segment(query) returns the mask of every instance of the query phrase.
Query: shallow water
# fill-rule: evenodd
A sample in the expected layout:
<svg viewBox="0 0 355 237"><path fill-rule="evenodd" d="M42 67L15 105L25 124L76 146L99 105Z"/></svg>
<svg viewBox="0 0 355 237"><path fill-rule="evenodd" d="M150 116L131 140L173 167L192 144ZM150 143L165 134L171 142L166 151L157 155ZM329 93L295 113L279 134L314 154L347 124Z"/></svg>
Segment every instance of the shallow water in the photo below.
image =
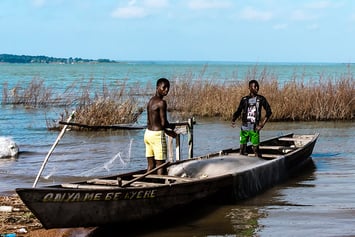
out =
<svg viewBox="0 0 355 237"><path fill-rule="evenodd" d="M355 158L354 144L355 122L315 122L301 123L268 123L262 133L262 139L291 132L299 134L321 133L312 156L316 167L314 171L307 172L296 178L279 185L255 197L233 205L227 205L216 207L206 207L208 211L201 216L194 217L186 222L169 225L162 228L150 228L147 232L141 231L136 236L244 236L247 230L257 236L283 236L287 231L287 236L315 235L320 236L348 236L355 233L355 185ZM137 130L133 131L113 131L80 133L71 131L67 131L50 158L38 184L40 185L84 179L88 177L107 175L146 167L146 162L144 157L143 130ZM4 159L0 161L1 192L6 193L16 187L28 187L32 185L41 164L51 145L50 143L42 143L23 146L24 152L16 159ZM194 130L194 155L201 155L219 150L238 146L238 129L231 129L228 122L214 121L197 121ZM187 150L187 138L185 134L182 138L183 149ZM251 228L246 222L253 221L258 223ZM57 132L50 136L55 140ZM185 159L187 154L183 152Z"/></svg>
<svg viewBox="0 0 355 237"><path fill-rule="evenodd" d="M138 231L137 227L129 233L134 236L273 236L355 236L355 148L355 122L296 122L294 123L268 123L260 135L264 139L291 132L301 134L318 132L320 135L312 156L315 164L315 170L308 172L275 187L255 197L234 205L214 206L206 207L202 213L188 213L180 218L187 221L173 221L168 225L158 225ZM144 157L143 130L124 131L80 132L67 131L48 160L37 186L85 179L145 168L147 163ZM2 106L0 120L0 136L12 137L20 147L20 154L18 158L0 160L0 195L8 194L18 187L31 187L47 154L57 137L59 131L47 131L46 119L57 119L51 111L31 110L20 107ZM8 81L11 85L37 77L60 91L66 85L78 80L94 78L96 82L106 81L110 85L115 85L115 80L146 83L161 76L180 78L191 73L197 78L205 64L138 64L91 65L0 65L0 82ZM239 130L231 128L229 123L216 120L197 120L194 130L194 155L198 156L228 148L237 147L239 143ZM336 77L352 68L345 65L311 65L297 64L283 65L259 65L265 67L279 75L279 80L289 80L295 72L305 75L306 79L315 78L323 73ZM224 81L228 78L233 80L237 78L244 80L243 75L256 65L218 64L209 65L204 77ZM181 138L183 158L187 158L187 135ZM144 124L145 118L138 122Z"/></svg>
<svg viewBox="0 0 355 237"><path fill-rule="evenodd" d="M221 206L216 209L210 206L211 212L184 223L180 223L176 226L172 225L164 228L158 228L144 232L138 232L140 236L232 236L355 236L355 188L353 184L355 180L355 150L353 146L355 130L355 123L296 123L269 124L268 129L263 132L263 136L274 135L280 132L310 133L315 132L321 132L312 157L316 166L315 170L306 172L255 197L234 205ZM227 126L224 130L220 130L223 134L227 133ZM255 221L256 225L249 225ZM186 212L186 216L192 215Z"/></svg>

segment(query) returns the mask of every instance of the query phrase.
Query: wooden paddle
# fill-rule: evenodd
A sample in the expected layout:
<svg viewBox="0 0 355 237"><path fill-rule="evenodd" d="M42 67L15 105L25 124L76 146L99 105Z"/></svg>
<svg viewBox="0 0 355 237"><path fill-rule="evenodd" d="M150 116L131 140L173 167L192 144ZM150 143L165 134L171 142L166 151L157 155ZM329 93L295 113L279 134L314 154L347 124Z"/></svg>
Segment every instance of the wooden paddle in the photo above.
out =
<svg viewBox="0 0 355 237"><path fill-rule="evenodd" d="M137 177L122 185L121 187L124 187L129 185L145 177L150 174L151 174L157 170L164 167L164 166L168 166L166 165L170 164L170 162L166 162L160 165L161 166L156 167L153 169L149 171L138 177Z"/></svg>

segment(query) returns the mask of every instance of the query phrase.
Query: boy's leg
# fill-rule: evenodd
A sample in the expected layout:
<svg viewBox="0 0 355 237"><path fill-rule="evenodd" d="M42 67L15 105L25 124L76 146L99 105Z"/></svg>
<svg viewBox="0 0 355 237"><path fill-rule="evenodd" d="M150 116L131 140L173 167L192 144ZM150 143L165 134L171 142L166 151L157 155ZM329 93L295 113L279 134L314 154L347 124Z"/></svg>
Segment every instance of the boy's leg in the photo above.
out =
<svg viewBox="0 0 355 237"><path fill-rule="evenodd" d="M156 164L154 157L147 157L148 164L147 171L149 171L155 168L155 162Z"/></svg>
<svg viewBox="0 0 355 237"><path fill-rule="evenodd" d="M157 173L159 175L165 175L167 172L165 167L163 167L159 169L158 168ZM156 164L156 168L157 167L165 163L167 161L163 160L155 160Z"/></svg>
<svg viewBox="0 0 355 237"><path fill-rule="evenodd" d="M262 157L262 155L260 151L259 146L254 146L253 144L252 148L255 155L255 157L263 158Z"/></svg>
<svg viewBox="0 0 355 237"><path fill-rule="evenodd" d="M241 130L240 133L240 154L243 155L247 155L246 149L247 145L248 137L248 132L246 131Z"/></svg>
<svg viewBox="0 0 355 237"><path fill-rule="evenodd" d="M257 131L251 131L253 132L249 132L251 133L251 137L252 147L254 153L256 157L260 157L261 159L262 155L259 148L260 138L259 132Z"/></svg>
<svg viewBox="0 0 355 237"><path fill-rule="evenodd" d="M240 144L240 155L247 155L246 148L247 148L247 144Z"/></svg>

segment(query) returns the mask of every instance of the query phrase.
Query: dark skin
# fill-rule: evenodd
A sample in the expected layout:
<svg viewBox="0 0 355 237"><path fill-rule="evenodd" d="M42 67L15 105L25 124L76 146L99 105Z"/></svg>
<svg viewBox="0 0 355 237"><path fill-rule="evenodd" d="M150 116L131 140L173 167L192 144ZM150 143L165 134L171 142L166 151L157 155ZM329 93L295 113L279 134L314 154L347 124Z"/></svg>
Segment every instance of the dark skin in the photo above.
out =
<svg viewBox="0 0 355 237"><path fill-rule="evenodd" d="M167 81L163 81L157 85L156 93L149 101L147 107L147 128L152 131L160 131L164 130L167 135L174 137L176 137L176 133L171 129L174 129L174 126L170 124L167 119L167 104L163 97L167 95L170 89L170 83ZM157 160L153 157L147 157L148 162L148 166L147 171L149 171L165 163L165 160ZM158 169L157 174L165 174L165 169L161 168L163 169Z"/></svg>
<svg viewBox="0 0 355 237"><path fill-rule="evenodd" d="M257 95L259 90L259 86L255 83L251 83L249 86L249 90L251 98L252 97L256 97ZM256 126L256 130L259 131L262 129L268 120L270 118L266 117L265 117L263 121ZM236 126L235 122L232 122L231 126L234 127Z"/></svg>
<svg viewBox="0 0 355 237"><path fill-rule="evenodd" d="M253 98L257 96L258 95L259 87L258 83L254 82L250 82L252 83L249 83L249 96ZM270 117L266 117L258 124L257 124L255 128L257 132L261 132L260 131L264 126L268 120L269 118ZM259 157L263 157L262 156L260 152L258 144L257 146L255 146L253 144L252 148L255 154L255 156ZM241 144L240 147L240 154L245 155L246 155L246 146L245 144ZM232 121L231 126L234 127L236 126L235 121Z"/></svg>

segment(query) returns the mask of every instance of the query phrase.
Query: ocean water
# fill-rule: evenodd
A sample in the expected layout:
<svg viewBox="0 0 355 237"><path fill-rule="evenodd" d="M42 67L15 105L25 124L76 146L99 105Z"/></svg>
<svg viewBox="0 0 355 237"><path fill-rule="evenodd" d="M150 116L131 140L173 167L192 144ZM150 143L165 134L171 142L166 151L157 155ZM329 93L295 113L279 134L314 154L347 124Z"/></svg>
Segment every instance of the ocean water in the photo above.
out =
<svg viewBox="0 0 355 237"><path fill-rule="evenodd" d="M355 122L314 122L276 123L269 122L261 133L262 139L290 132L301 134L319 132L320 136L312 156L316 166L315 170L277 186L255 197L234 205L211 207L211 211L186 223L178 223L161 228L155 228L135 234L142 236L244 236L246 231L250 231L256 236L302 236L306 235L321 236L355 236L355 185L355 151L354 146ZM103 81L110 86L116 86L119 80L133 86L137 83L154 85L157 78L164 77L175 79L184 78L198 79L203 78L223 82L244 80L249 71L255 70L260 73L265 69L276 76L280 83L294 79L303 80L317 80L321 77L338 78L347 73L353 73L355 65L337 64L284 64L213 62L128 62L116 64L84 64L80 65L24 64L0 64L0 90L2 94L4 82L8 83L8 88L18 84L25 85L34 78L40 79L60 93L71 83L93 80L100 87ZM83 132L66 131L48 160L37 186L79 180L146 168L146 161L144 155L143 130ZM41 109L30 109L20 106L2 105L0 119L0 136L12 137L20 148L19 158L0 159L0 195L11 194L16 187L31 187L48 152L60 132L47 130L46 120L57 119L61 108ZM201 155L227 148L239 146L239 129L231 129L229 123L217 119L198 119L194 129L194 155ZM183 159L187 157L187 136L181 138ZM245 223L251 220L257 224L251 228ZM137 123L145 124L144 115Z"/></svg>

